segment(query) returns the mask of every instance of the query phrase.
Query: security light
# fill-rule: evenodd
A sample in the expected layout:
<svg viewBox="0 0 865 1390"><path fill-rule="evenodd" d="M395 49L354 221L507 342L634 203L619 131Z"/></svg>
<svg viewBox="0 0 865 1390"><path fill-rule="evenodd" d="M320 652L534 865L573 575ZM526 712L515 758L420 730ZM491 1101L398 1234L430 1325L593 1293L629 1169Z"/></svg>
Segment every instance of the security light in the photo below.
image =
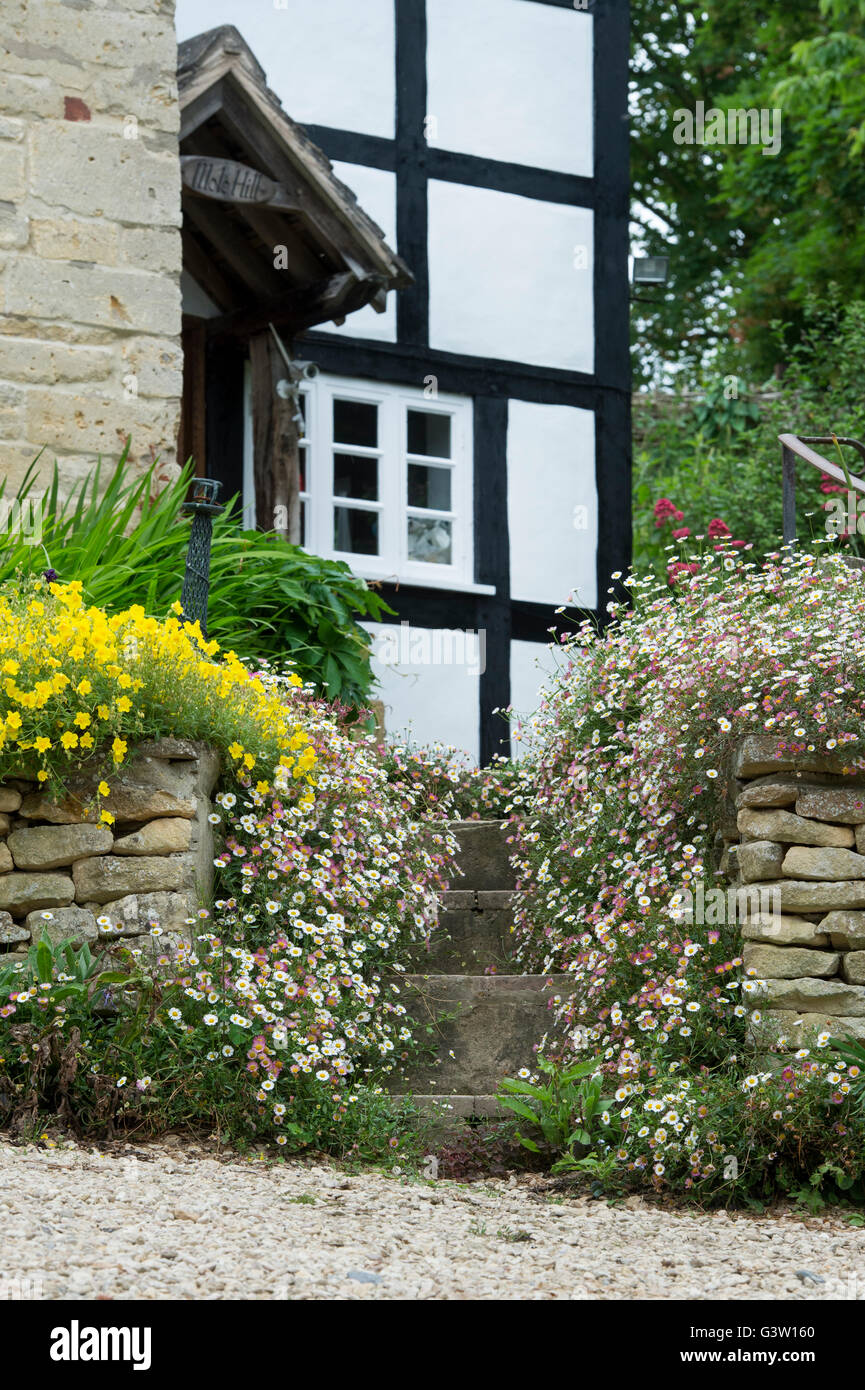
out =
<svg viewBox="0 0 865 1390"><path fill-rule="evenodd" d="M632 281L633 285L663 285L667 283L669 268L669 258L664 256L658 257L633 257Z"/></svg>

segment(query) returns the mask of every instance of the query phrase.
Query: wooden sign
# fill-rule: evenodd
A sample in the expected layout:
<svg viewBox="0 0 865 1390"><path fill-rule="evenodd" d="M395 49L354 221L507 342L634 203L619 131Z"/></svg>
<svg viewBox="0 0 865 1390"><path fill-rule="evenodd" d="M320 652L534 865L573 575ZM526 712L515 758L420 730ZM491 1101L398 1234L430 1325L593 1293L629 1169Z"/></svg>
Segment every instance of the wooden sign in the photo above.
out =
<svg viewBox="0 0 865 1390"><path fill-rule="evenodd" d="M258 204L269 202L278 191L278 185L257 170L232 160L202 156L180 156L182 183L191 193L224 202Z"/></svg>

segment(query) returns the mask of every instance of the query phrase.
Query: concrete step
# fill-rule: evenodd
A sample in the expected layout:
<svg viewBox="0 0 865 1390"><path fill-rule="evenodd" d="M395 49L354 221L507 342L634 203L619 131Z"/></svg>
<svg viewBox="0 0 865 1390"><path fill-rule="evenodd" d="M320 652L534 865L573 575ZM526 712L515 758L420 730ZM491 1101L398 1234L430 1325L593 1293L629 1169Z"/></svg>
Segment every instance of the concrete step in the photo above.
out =
<svg viewBox="0 0 865 1390"><path fill-rule="evenodd" d="M501 1119L509 1117L512 1113L503 1106L496 1095L458 1095L412 1094L410 1098L420 1111L431 1113L433 1117L440 1115L443 1119L456 1119L479 1118ZM397 1099L402 1097L395 1095Z"/></svg>
<svg viewBox="0 0 865 1390"><path fill-rule="evenodd" d="M516 973L519 967L512 962L515 940L512 929L512 891L479 891L457 890L442 894L438 924L431 934L428 946L420 945L412 952L411 964L418 972L449 975L482 974L490 967L498 974Z"/></svg>
<svg viewBox="0 0 865 1390"><path fill-rule="evenodd" d="M422 1130L432 1144L458 1139L465 1125L477 1126L483 1123L485 1128L496 1125L506 1125L509 1131L517 1120L513 1113L503 1107L496 1095L449 1095L444 1097L430 1094L393 1093L392 1097L394 1101L410 1100L417 1109L417 1128Z"/></svg>
<svg viewBox="0 0 865 1390"><path fill-rule="evenodd" d="M568 994L572 979L567 975L403 975L401 999L417 1026L432 1025L437 1053L435 1060L417 1065L407 1077L395 1082L394 1089L416 1095L461 1096L494 1096L502 1079L533 1063L534 1049L553 1022L549 1004L553 996Z"/></svg>
<svg viewBox="0 0 865 1390"><path fill-rule="evenodd" d="M507 843L505 822L495 820L451 821L448 826L459 844L457 862L463 876L455 875L452 888L487 891L514 888L515 876L508 861L511 847Z"/></svg>

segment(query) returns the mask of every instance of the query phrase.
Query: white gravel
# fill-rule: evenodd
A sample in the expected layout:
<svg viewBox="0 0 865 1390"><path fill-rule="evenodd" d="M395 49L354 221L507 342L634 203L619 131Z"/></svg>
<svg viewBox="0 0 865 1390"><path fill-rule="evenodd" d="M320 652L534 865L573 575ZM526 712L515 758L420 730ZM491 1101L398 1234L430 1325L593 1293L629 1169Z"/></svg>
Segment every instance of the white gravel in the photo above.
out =
<svg viewBox="0 0 865 1390"><path fill-rule="evenodd" d="M372 1171L354 1175L321 1163L226 1160L205 1146L160 1143L101 1153L90 1148L0 1147L0 1294L48 1299L597 1299L814 1299L865 1297L863 1234L840 1217L804 1218L787 1211L758 1216L662 1209L633 1197L618 1205L569 1196L546 1178L524 1177L464 1184L396 1178Z"/></svg>

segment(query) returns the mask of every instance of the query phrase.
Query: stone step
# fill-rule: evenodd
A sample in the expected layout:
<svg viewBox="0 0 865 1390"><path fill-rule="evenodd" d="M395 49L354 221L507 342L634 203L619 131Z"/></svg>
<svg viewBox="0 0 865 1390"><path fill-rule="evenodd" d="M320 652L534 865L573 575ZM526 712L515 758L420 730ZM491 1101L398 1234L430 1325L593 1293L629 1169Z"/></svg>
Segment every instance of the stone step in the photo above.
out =
<svg viewBox="0 0 865 1390"><path fill-rule="evenodd" d="M401 976L401 999L415 1025L431 1025L437 1057L420 1063L398 1084L401 1091L417 1095L460 1096L494 1096L502 1079L533 1063L535 1047L553 1023L549 1003L554 996L570 993L571 976L505 975L414 975Z"/></svg>
<svg viewBox="0 0 865 1390"><path fill-rule="evenodd" d="M465 1095L449 1094L445 1096L433 1094L413 1094L403 1098L412 1100L419 1110L447 1119L486 1118L497 1119L507 1118L512 1113L502 1105L497 1095ZM399 1100L403 1097L395 1093L394 1098Z"/></svg>
<svg viewBox="0 0 865 1390"><path fill-rule="evenodd" d="M457 863L463 874L454 876L453 888L486 891L513 888L516 878L509 862L510 847L507 842L506 822L496 820L450 821L448 827L458 842L459 848Z"/></svg>
<svg viewBox="0 0 865 1390"><path fill-rule="evenodd" d="M442 894L438 924L431 934L428 946L420 945L413 951L410 961L413 968L422 973L451 975L482 974L490 967L498 974L518 973L519 968L512 960L515 943L512 927L512 891L456 890Z"/></svg>
<svg viewBox="0 0 865 1390"><path fill-rule="evenodd" d="M417 1108L417 1128L427 1135L431 1144L457 1137L465 1124L475 1126L484 1121L486 1125L507 1124L509 1129L516 1119L512 1112L504 1108L496 1095L454 1095L440 1096L432 1094L391 1093L394 1102L409 1101Z"/></svg>

